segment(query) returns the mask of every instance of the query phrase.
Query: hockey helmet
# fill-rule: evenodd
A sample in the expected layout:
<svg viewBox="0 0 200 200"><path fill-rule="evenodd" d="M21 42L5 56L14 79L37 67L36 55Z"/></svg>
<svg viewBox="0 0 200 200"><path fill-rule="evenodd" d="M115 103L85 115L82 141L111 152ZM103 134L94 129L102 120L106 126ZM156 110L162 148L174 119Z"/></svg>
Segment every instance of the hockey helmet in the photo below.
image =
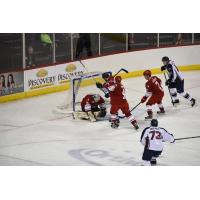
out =
<svg viewBox="0 0 200 200"><path fill-rule="evenodd" d="M169 62L169 60L170 62L169 57L165 56L162 58L162 62Z"/></svg>
<svg viewBox="0 0 200 200"><path fill-rule="evenodd" d="M152 119L151 122L151 126L156 127L158 126L158 120L156 119Z"/></svg>
<svg viewBox="0 0 200 200"><path fill-rule="evenodd" d="M120 77L122 76L116 76L115 79L116 84L117 83L121 83L122 78Z"/></svg>
<svg viewBox="0 0 200 200"><path fill-rule="evenodd" d="M143 73L144 76L150 76L151 78L151 71L149 70L145 70Z"/></svg>
<svg viewBox="0 0 200 200"><path fill-rule="evenodd" d="M102 74L102 78L105 80L109 78L111 75L109 72L106 72Z"/></svg>
<svg viewBox="0 0 200 200"><path fill-rule="evenodd" d="M94 101L97 102L100 100L100 95L98 94L94 94L93 97Z"/></svg>

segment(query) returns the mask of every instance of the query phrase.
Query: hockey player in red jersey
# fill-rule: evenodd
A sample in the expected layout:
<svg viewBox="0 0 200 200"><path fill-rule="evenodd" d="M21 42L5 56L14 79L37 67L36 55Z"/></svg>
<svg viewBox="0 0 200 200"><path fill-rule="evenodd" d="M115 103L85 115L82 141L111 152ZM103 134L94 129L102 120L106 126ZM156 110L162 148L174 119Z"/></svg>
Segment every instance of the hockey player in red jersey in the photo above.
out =
<svg viewBox="0 0 200 200"><path fill-rule="evenodd" d="M126 99L125 93L125 89L123 85L121 83L121 77L119 76L113 77L108 73L104 73L102 76L102 77L105 81L106 82L102 85L101 83L97 83L97 87L104 91L105 95L107 98L110 97L110 101L111 107L110 111L111 117L111 127L114 128L118 128L119 124L118 111L121 110L129 120L133 126L137 129L139 128L136 121L134 117L131 113L129 107L129 105Z"/></svg>
<svg viewBox="0 0 200 200"><path fill-rule="evenodd" d="M82 100L81 103L81 107L83 112L87 112L91 111L94 112L101 111L101 114L105 116L106 114L106 107L104 99L98 94L90 94L86 95Z"/></svg>
<svg viewBox="0 0 200 200"><path fill-rule="evenodd" d="M145 96L142 97L141 102L142 103L144 103L148 98L147 104L146 102L147 112L148 116L144 118L147 120L153 118L152 105L157 104L159 108L158 114L164 114L165 112L164 108L162 104L162 100L164 96L164 92L162 87L161 84L161 80L156 76L152 76L150 70L145 70L143 74L145 79L147 80L146 84L145 85L146 89L146 93Z"/></svg>
<svg viewBox="0 0 200 200"><path fill-rule="evenodd" d="M98 94L88 94L82 99L81 104L82 112L76 112L74 113L74 117L80 119L87 119L93 122L97 121L98 116L99 117L102 118L106 116L106 105L104 99Z"/></svg>

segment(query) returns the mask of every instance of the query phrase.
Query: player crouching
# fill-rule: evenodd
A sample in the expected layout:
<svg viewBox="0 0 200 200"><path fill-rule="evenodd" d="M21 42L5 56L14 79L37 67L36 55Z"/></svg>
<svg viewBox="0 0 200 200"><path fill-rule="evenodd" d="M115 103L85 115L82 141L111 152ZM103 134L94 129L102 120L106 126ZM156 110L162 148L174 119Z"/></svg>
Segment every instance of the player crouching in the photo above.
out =
<svg viewBox="0 0 200 200"><path fill-rule="evenodd" d="M152 105L157 104L160 110L156 112L159 114L164 114L165 112L164 108L162 104L162 100L164 96L164 92L162 87L161 84L161 79L160 79L156 76L151 76L151 71L149 70L145 70L143 74L145 79L147 80L146 84L145 85L146 89L146 93L145 96L142 97L141 102L142 103L144 103L148 98L147 104L146 102L147 112L148 116L144 118L147 120L151 119L153 118Z"/></svg>
<svg viewBox="0 0 200 200"><path fill-rule="evenodd" d="M158 123L157 119L152 119L151 122L151 126L144 129L142 133L140 141L144 146L144 150L142 158L144 167L145 166L156 165L157 163L156 157L157 159L161 154L163 150L164 144L163 146L163 142L169 142L174 143L175 141L175 140L172 134L168 133L164 128L158 127Z"/></svg>
<svg viewBox="0 0 200 200"><path fill-rule="evenodd" d="M106 98L110 97L110 101L111 107L110 112L111 116L111 120L110 120L112 129L113 128L118 128L119 124L118 111L121 110L126 117L134 127L137 130L139 127L134 117L131 113L129 107L129 105L126 99L125 93L125 89L121 82L121 77L119 76L112 77L109 73L104 73L102 76L102 77L105 81L106 82L102 85L101 83L97 83L97 87L103 91L104 91L105 95Z"/></svg>
<svg viewBox="0 0 200 200"><path fill-rule="evenodd" d="M97 121L97 118L102 118L106 116L106 105L104 99L98 94L88 94L82 99L81 104L82 112L74 112L74 118L78 119L91 120L89 121L93 122Z"/></svg>

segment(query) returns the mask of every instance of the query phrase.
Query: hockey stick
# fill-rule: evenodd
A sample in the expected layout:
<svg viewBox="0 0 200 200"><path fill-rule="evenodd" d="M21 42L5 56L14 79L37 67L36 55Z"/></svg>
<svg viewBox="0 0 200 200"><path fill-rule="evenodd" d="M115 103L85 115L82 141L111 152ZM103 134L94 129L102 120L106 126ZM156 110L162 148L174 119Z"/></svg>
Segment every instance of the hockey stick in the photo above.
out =
<svg viewBox="0 0 200 200"><path fill-rule="evenodd" d="M171 99L172 104L174 107L174 104L172 96L170 92L169 85L168 87L167 85L168 89ZM167 78L165 72L164 75L165 79L167 82Z"/></svg>
<svg viewBox="0 0 200 200"><path fill-rule="evenodd" d="M129 73L128 70L127 70L123 68L121 68L118 72L113 75L114 78L116 76L122 71L126 72L124 73Z"/></svg>
<svg viewBox="0 0 200 200"><path fill-rule="evenodd" d="M192 139L196 138L200 138L200 136L192 136L190 137L178 138L174 139L176 140L174 141L179 140Z"/></svg>
<svg viewBox="0 0 200 200"><path fill-rule="evenodd" d="M137 108L141 103L140 101L136 106L135 106L129 111L131 112ZM126 117L127 116L119 116L120 119L122 119Z"/></svg>
<svg viewBox="0 0 200 200"><path fill-rule="evenodd" d="M86 69L87 73L89 73L88 69L86 67L80 59L79 61L84 68ZM93 77L92 78L95 83L97 83L96 79Z"/></svg>
<svg viewBox="0 0 200 200"><path fill-rule="evenodd" d="M84 68L85 68L88 73L89 73L88 69L86 67L80 59L79 61ZM106 96L106 92L101 88L98 88L103 92ZM92 78L95 84L97 83L96 79L93 77Z"/></svg>

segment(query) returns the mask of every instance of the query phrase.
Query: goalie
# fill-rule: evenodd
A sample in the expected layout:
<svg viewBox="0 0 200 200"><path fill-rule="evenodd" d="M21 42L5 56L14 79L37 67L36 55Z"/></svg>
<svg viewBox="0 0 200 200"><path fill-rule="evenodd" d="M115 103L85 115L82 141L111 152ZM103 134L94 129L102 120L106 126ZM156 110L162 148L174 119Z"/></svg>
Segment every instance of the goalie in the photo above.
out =
<svg viewBox="0 0 200 200"><path fill-rule="evenodd" d="M88 94L82 99L81 103L81 107L82 111L74 112L73 114L75 119L78 119L89 120L92 122L98 121L97 120L97 118L102 118L106 116L106 105L104 99L98 94Z"/></svg>

